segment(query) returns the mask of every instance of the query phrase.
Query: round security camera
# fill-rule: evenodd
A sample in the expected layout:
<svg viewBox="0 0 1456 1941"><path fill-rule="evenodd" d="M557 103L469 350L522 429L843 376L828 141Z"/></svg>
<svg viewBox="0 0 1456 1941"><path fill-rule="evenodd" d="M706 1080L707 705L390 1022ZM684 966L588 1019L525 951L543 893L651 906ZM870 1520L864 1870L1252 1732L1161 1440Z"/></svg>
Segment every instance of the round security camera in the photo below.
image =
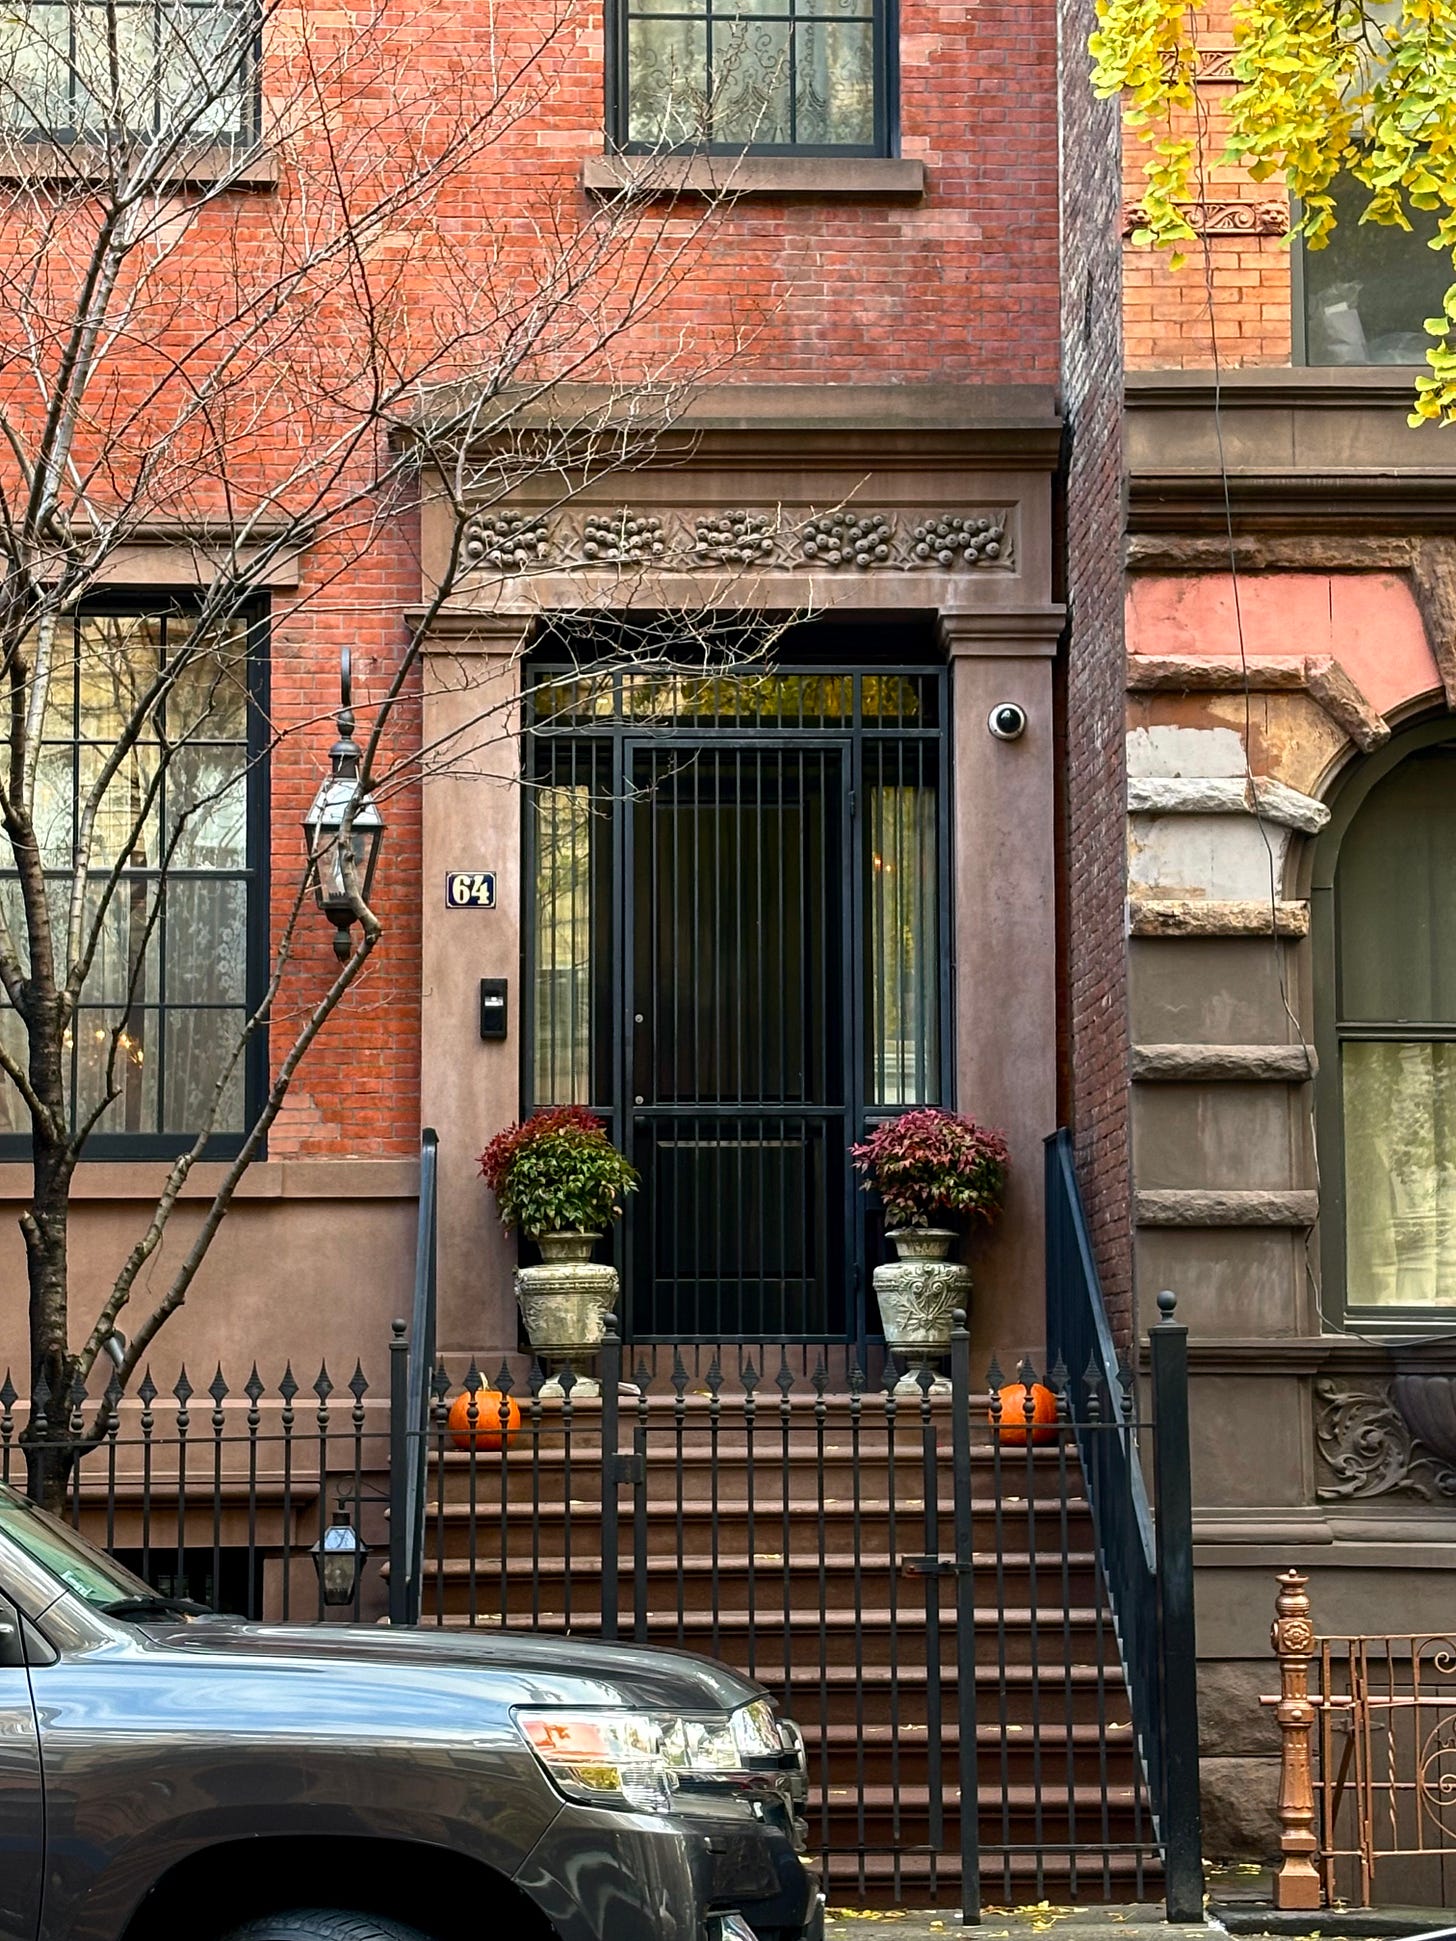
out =
<svg viewBox="0 0 1456 1941"><path fill-rule="evenodd" d="M989 731L995 738L1005 741L1013 741L1023 736L1028 724L1027 712L1020 704L1013 702L996 704L990 712L987 723Z"/></svg>

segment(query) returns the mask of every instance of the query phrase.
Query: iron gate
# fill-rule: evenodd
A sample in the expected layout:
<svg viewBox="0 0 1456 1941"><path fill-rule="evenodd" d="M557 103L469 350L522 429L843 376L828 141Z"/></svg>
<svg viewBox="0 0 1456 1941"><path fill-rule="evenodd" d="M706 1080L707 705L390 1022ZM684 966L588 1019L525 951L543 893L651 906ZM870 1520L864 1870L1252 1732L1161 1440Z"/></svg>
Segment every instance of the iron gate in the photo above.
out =
<svg viewBox="0 0 1456 1941"><path fill-rule="evenodd" d="M942 943L949 901L943 772L944 670L834 671L784 668L723 674L587 673L541 665L529 689L526 1105L582 1103L598 1111L645 1179L619 1239L626 1337L632 1341L865 1340L878 1332L867 1271L881 1244L850 1171L849 1149L874 1117L947 1096L949 965Z"/></svg>
<svg viewBox="0 0 1456 1941"><path fill-rule="evenodd" d="M611 1329L588 1381L546 1397L537 1367L523 1380L504 1360L488 1378L498 1393L468 1407L482 1375L437 1369L426 1429L430 1480L419 1537L419 1610L397 1609L396 1620L606 1637L701 1651L764 1683L805 1734L811 1766L807 1837L835 1903L963 1906L974 1920L983 1893L995 1902L1152 1899L1180 1863L1179 1904L1203 1894L1198 1852L1170 1848L1170 1775L1197 1765L1168 1759L1158 1691L1190 1638L1122 1596L1104 1535L1112 1479L1141 1488L1137 1448L1157 1433L1152 1414L1136 1424L1121 1379L1043 1371L1056 1396L1056 1420L1033 1427L994 1363L973 1385L967 1332L953 1335L949 1381L889 1365L873 1384L851 1351L722 1355L717 1349L623 1347ZM1168 1322L1154 1362L1155 1396L1177 1421L1184 1331ZM1164 1609L1179 1562L1175 1529L1159 1539ZM1151 1690L1129 1657L1129 1639L1150 1653ZM402 1517L394 1568L409 1581Z"/></svg>

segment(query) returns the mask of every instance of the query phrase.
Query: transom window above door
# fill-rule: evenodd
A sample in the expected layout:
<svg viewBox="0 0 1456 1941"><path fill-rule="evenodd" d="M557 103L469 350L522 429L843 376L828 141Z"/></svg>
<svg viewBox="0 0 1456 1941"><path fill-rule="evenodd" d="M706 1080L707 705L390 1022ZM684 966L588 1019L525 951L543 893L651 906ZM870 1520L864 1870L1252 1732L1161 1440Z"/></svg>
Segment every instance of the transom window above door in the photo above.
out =
<svg viewBox="0 0 1456 1941"><path fill-rule="evenodd" d="M890 153L891 15L895 0L617 0L611 131L617 146L630 150L677 148L730 152L878 155Z"/></svg>

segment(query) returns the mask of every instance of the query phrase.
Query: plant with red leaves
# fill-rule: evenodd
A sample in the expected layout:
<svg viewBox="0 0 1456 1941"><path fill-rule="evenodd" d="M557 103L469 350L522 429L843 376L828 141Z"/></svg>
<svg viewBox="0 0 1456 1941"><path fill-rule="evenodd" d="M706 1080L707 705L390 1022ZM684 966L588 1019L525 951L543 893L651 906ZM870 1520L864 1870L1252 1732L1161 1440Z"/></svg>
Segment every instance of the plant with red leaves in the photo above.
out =
<svg viewBox="0 0 1456 1941"><path fill-rule="evenodd" d="M547 1107L497 1133L480 1157L480 1171L495 1196L506 1229L518 1227L531 1237L554 1232L597 1232L622 1213L624 1197L638 1187L638 1174L608 1140L603 1122L582 1106Z"/></svg>
<svg viewBox="0 0 1456 1941"><path fill-rule="evenodd" d="M887 1230L931 1226L951 1215L993 1221L1003 1202L1009 1154L1004 1137L969 1118L936 1107L910 1111L876 1127L867 1140L850 1149L855 1168L867 1175L866 1190L877 1190L884 1204Z"/></svg>

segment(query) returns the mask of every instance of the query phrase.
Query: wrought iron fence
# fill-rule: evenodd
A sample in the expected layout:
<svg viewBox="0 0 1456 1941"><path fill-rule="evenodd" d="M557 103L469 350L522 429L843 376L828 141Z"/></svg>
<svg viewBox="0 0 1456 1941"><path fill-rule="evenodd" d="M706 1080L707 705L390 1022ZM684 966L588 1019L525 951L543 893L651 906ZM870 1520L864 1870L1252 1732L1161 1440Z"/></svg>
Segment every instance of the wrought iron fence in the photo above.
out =
<svg viewBox="0 0 1456 1941"><path fill-rule="evenodd" d="M241 1385L231 1385L220 1366L204 1389L196 1387L184 1367L164 1391L146 1371L134 1394L123 1397L113 1382L96 1393L77 1383L70 1398L70 1438L65 1444L31 1442L26 1425L45 1415L50 1396L38 1390L29 1406L21 1400L8 1370L0 1384L0 1481L25 1488L28 1449L74 1452L60 1512L77 1528L162 1592L241 1616L285 1622L316 1621L326 1613L311 1550L337 1516L348 1517L381 1556L386 1544L390 1447L387 1393L373 1387L358 1362L342 1386L322 1363L311 1381L300 1381L289 1362L273 1381L265 1383L255 1363ZM362 1575L345 1616L373 1617L380 1603L377 1583Z"/></svg>
<svg viewBox="0 0 1456 1941"><path fill-rule="evenodd" d="M357 1363L349 1380L216 1376L199 1392L184 1371L164 1394L147 1375L133 1396L73 1394L70 1425L81 1447L66 1493L65 1515L163 1591L255 1618L287 1622L338 1618L624 1639L704 1650L766 1684L806 1733L813 1782L808 1832L832 1893L868 1902L960 1905L974 1919L984 1890L1001 1900L1149 1898L1165 1880L1170 1915L1202 1889L1197 1816L1185 1335L1168 1306L1150 1341L1150 1407L1108 1335L1065 1141L1049 1149L1049 1334L1056 1360L1043 1377L1022 1361L1011 1393L996 1362L973 1382L967 1330L956 1325L947 1373L851 1348L792 1344L624 1348L611 1329L592 1364L552 1378L511 1344L479 1369L434 1360L433 1138L422 1141L420 1264L411 1323L396 1322L383 1386ZM340 1516L360 1531L369 1553L345 1609L328 1609L312 1553ZM28 1411L7 1375L0 1389L0 1476L23 1483Z"/></svg>
<svg viewBox="0 0 1456 1941"><path fill-rule="evenodd" d="M995 1363L973 1388L965 1330L955 1333L949 1379L887 1361L878 1377L791 1354L720 1350L694 1369L686 1352L636 1355L610 1333L588 1379L550 1385L504 1358L493 1373L437 1369L431 1410L420 1622L591 1635L704 1650L764 1683L806 1733L814 1788L809 1833L834 1893L898 1901L977 1903L983 1887L997 1899L1146 1898L1162 1880L1162 1842L1085 1478L1139 1475L1102 1451L1129 1443L1127 1416L1096 1368L1073 1380L1060 1365L1043 1377L1023 1362L1011 1396Z"/></svg>
<svg viewBox="0 0 1456 1941"><path fill-rule="evenodd" d="M1281 1575L1273 1635L1282 1688L1273 1704L1282 1739L1280 1809L1283 1862L1275 1883L1276 1906L1313 1910L1349 1900L1368 1908L1376 1898L1447 1909L1456 1903L1456 1632L1316 1636L1306 1576L1291 1570Z"/></svg>

